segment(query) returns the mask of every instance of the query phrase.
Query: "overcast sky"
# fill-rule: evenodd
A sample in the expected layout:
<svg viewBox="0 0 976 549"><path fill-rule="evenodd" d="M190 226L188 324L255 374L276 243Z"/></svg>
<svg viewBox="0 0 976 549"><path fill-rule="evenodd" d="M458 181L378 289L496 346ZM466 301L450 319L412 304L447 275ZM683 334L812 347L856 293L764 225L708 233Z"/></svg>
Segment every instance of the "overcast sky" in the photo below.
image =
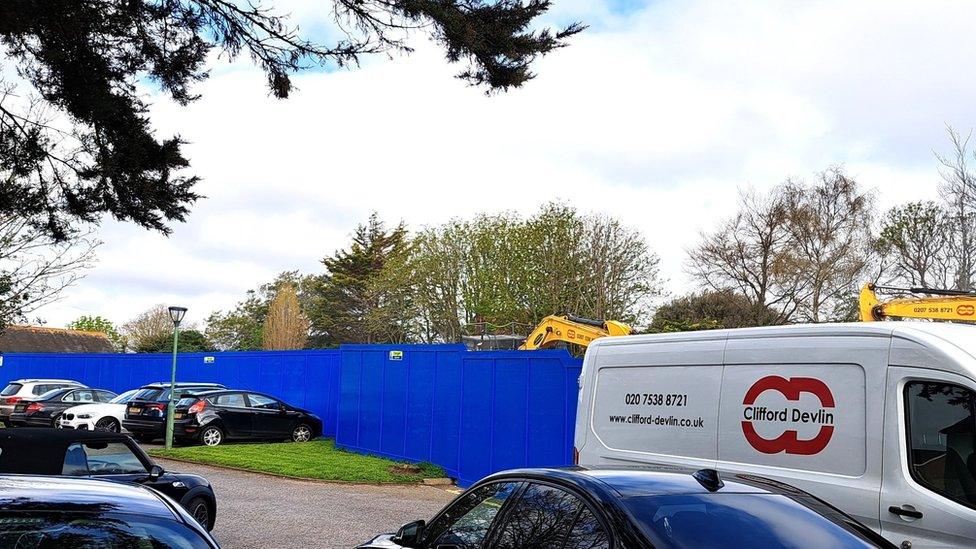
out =
<svg viewBox="0 0 976 549"><path fill-rule="evenodd" d="M938 171L932 150L946 150L945 123L966 131L976 125L976 46L971 28L976 8L973 2L749 2L586 0L555 0L550 22L582 21L592 28L533 67L539 77L520 90L490 97L452 77L461 67L445 64L442 52L417 35L412 56L371 59L358 69L306 74L295 79L299 90L285 102L269 98L262 73L247 63L214 62L212 78L195 88L204 97L186 109L154 96L152 117L160 136L182 134L203 195L185 224L174 225L170 238L110 220L102 225L98 265L60 301L35 313L57 327L83 314L102 315L120 324L156 303L187 305L190 320L201 322L212 310L232 307L246 292L284 270L321 271L319 259L347 243L350 232L374 210L391 223L403 219L412 229L479 212L511 209L528 214L550 200L562 200L582 210L608 213L641 230L659 256L669 292L680 293L693 288L682 269L686 248L734 208L739 187L766 188L790 176L807 177L837 162L866 187L876 189L882 206L937 196ZM309 29L323 29L328 19L328 0L273 1Z"/></svg>

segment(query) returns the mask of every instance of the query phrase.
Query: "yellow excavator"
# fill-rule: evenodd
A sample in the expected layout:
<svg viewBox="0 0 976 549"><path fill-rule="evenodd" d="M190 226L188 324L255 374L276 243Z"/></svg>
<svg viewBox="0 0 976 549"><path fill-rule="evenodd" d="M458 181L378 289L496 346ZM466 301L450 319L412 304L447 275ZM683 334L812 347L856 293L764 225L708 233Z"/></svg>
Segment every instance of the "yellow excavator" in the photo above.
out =
<svg viewBox="0 0 976 549"><path fill-rule="evenodd" d="M577 345L585 348L594 340L601 337L629 335L632 331L631 327L623 323L611 320L595 320L578 317L571 315L551 315L544 318L536 327L519 348L519 350L553 349L560 342Z"/></svg>
<svg viewBox="0 0 976 549"><path fill-rule="evenodd" d="M880 321L889 318L903 318L976 322L976 292L918 287L904 288L877 285L868 283L861 288L859 299L859 312L862 321ZM883 301L878 297L877 292L889 292L903 294L928 294L928 297L896 298Z"/></svg>

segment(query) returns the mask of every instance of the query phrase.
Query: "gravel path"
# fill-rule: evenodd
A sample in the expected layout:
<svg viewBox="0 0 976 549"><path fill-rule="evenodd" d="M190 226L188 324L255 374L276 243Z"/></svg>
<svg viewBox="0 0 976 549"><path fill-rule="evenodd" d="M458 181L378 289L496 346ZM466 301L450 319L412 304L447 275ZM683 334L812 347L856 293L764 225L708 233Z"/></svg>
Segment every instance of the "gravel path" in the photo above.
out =
<svg viewBox="0 0 976 549"><path fill-rule="evenodd" d="M417 519L427 520L455 496L454 492L441 488L422 486L384 486L333 484L286 479L156 458L166 470L200 474L210 481L217 496L217 522L213 533L224 549L273 547L283 549L350 548L378 533L394 531L402 524Z"/></svg>

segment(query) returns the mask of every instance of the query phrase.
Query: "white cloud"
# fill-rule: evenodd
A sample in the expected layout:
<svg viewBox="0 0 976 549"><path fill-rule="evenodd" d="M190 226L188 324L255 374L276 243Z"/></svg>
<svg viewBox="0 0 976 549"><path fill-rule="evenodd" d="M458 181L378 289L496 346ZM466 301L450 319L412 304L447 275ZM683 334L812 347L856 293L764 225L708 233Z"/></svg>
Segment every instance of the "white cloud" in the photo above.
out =
<svg viewBox="0 0 976 549"><path fill-rule="evenodd" d="M808 176L832 163L843 163L865 185L879 190L882 206L936 195L937 172L931 150L945 147L943 123L974 127L976 49L966 26L976 13L976 6L966 2L820 2L802 3L661 1L622 16L593 0L558 0L552 21L584 20L594 26L534 67L539 76L522 90L489 97L452 78L460 67L445 65L441 51L419 39L417 53L390 61L374 60L358 70L303 75L296 79L299 91L286 102L269 98L260 72L244 64L222 68L197 89L205 98L184 109L158 98L152 114L160 135L179 133L192 144L187 147L203 195L186 224L175 226L171 239L108 221L102 230L101 264L61 302L40 311L55 326L82 314L102 314L121 322L156 302L182 302L199 321L213 309L231 307L245 292L286 269L318 270L321 257L331 253L373 209L392 222L403 219L414 228L477 212L513 209L527 213L556 198L585 210L610 213L643 230L660 256L673 293L690 287L682 269L684 249L695 242L697 234L734 210L738 186L769 187L789 175ZM316 14L302 1L292 9L305 26Z"/></svg>

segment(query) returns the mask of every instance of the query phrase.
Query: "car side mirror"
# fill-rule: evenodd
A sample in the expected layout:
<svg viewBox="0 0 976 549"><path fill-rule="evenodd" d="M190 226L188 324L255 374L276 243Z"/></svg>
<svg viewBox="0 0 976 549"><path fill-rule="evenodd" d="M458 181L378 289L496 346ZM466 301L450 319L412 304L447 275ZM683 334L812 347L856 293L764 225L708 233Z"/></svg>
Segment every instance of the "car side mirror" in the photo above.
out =
<svg viewBox="0 0 976 549"><path fill-rule="evenodd" d="M153 465L149 470L148 479L151 481L155 481L159 479L165 472L165 471L161 466L157 465Z"/></svg>
<svg viewBox="0 0 976 549"><path fill-rule="evenodd" d="M404 525L398 530L393 540L396 543L404 547L416 548L420 546L425 526L425 520L418 520Z"/></svg>

